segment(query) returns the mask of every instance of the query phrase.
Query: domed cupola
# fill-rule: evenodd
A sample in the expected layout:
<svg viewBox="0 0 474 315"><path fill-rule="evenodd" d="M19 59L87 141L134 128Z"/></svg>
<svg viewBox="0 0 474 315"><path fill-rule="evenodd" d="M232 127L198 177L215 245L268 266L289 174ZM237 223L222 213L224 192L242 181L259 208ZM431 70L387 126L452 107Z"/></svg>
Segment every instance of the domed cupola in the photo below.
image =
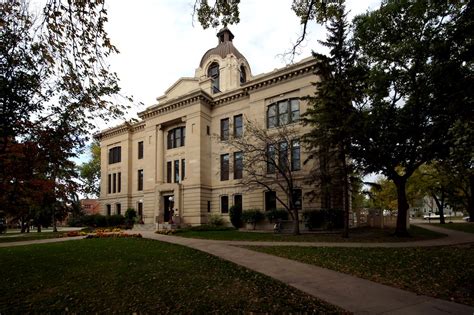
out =
<svg viewBox="0 0 474 315"><path fill-rule="evenodd" d="M226 26L217 33L218 41L218 45L205 53L201 59L199 67L196 71L196 77L202 78L201 80L209 78L212 80L210 93L215 94L237 88L248 80L251 76L250 67L245 57L237 50L232 41L234 36Z"/></svg>

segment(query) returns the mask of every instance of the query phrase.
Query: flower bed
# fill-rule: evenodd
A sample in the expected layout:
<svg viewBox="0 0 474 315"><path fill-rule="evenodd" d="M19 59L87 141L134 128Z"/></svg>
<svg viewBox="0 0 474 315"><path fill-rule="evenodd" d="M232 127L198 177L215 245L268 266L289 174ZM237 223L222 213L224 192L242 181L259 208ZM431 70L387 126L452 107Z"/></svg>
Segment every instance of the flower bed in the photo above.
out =
<svg viewBox="0 0 474 315"><path fill-rule="evenodd" d="M88 239L97 238L130 238L134 237L135 238L142 238L142 235L139 233L131 234L120 232L98 232L94 234L88 234L86 238Z"/></svg>

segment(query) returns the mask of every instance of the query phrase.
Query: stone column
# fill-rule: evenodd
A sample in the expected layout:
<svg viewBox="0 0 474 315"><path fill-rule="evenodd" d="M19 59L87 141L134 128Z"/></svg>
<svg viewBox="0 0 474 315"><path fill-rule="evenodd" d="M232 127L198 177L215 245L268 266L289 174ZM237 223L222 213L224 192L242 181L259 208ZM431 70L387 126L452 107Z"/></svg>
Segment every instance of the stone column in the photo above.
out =
<svg viewBox="0 0 474 315"><path fill-rule="evenodd" d="M157 173L156 182L162 184L164 181L163 173L164 157L164 134L163 129L161 124L157 126L157 144L156 148L157 152L156 151L157 156L156 163L156 175Z"/></svg>

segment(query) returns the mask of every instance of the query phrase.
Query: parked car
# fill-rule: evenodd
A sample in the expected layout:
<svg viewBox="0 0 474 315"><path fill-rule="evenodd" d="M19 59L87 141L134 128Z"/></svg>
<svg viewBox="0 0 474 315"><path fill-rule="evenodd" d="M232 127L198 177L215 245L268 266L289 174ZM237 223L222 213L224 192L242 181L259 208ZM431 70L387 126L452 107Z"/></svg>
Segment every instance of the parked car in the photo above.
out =
<svg viewBox="0 0 474 315"><path fill-rule="evenodd" d="M468 222L469 222L470 216L465 216L467 217L463 217L462 220Z"/></svg>

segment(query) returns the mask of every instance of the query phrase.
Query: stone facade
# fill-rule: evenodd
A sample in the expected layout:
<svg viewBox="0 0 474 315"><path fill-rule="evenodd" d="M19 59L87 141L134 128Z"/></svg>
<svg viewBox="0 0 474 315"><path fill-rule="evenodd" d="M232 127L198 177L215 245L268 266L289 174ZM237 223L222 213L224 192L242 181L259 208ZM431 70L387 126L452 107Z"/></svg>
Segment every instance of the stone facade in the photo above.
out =
<svg viewBox="0 0 474 315"><path fill-rule="evenodd" d="M219 45L205 53L193 78L181 78L157 99L159 103L138 114L141 120L132 124L127 123L103 131L96 135L101 145L101 192L100 201L102 214L124 214L127 207L135 208L146 224L166 222L169 218L170 200L181 223L195 225L206 223L210 214L218 213L228 220L228 215L225 200L227 195L227 207L241 201L244 210L250 208L265 209L265 189L246 189L234 178L231 165L228 180L221 180L220 171L221 155L225 153L232 155L225 143L217 137L221 132L222 120L228 118L230 135L233 131L234 117L242 115L244 133L246 119L257 121L266 127L269 106L285 100L297 100L299 115L305 112L307 104L298 98L314 94L315 62L313 58L308 58L289 66L256 76L252 75L249 63L232 44L233 34L226 28L218 33ZM302 209L321 207L319 201L311 199L305 194L314 188L306 186L304 181L311 165L302 165L307 155L301 147L301 168L295 175L302 194ZM301 125L301 135L305 131Z"/></svg>

